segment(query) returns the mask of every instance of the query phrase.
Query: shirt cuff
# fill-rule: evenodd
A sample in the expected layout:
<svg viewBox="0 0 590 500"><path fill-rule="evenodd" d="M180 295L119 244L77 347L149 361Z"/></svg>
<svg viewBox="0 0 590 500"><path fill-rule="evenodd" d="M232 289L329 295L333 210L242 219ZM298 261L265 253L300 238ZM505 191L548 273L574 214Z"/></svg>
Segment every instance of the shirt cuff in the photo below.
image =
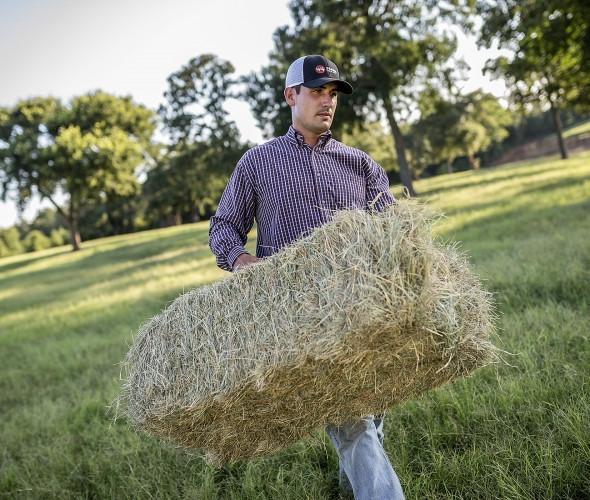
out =
<svg viewBox="0 0 590 500"><path fill-rule="evenodd" d="M247 253L244 247L242 246L235 246L227 255L227 256L226 260L232 270L235 262L237 258L241 255L245 253Z"/></svg>

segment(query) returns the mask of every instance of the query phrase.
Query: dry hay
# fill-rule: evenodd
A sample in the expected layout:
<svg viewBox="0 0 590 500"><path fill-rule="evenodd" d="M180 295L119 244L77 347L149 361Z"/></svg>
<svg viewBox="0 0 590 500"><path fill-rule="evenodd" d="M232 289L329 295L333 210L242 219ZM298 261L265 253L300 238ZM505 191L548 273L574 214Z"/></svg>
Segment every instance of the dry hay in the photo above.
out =
<svg viewBox="0 0 590 500"><path fill-rule="evenodd" d="M464 375L489 362L495 351L488 338L493 329L490 294L484 290L458 250L432 240L433 217L420 205L403 201L379 214L357 210L338 212L332 221L270 257L217 282L185 293L141 328L124 362L127 376L121 398L127 415L136 427L185 447L202 449L209 461L220 464L271 453L294 442L327 423L343 423L368 414L377 414L394 405Z"/></svg>

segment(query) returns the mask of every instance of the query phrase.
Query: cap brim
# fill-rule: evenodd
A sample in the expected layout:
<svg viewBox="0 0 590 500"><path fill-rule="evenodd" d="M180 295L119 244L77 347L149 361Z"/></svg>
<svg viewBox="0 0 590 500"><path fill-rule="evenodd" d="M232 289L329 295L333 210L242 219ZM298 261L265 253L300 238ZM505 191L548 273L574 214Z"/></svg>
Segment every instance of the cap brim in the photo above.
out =
<svg viewBox="0 0 590 500"><path fill-rule="evenodd" d="M329 83L333 83L337 84L337 91L347 94L352 94L353 88L349 83L343 80L336 79L330 78L321 78L313 80L303 83L302 85L309 88L317 88Z"/></svg>

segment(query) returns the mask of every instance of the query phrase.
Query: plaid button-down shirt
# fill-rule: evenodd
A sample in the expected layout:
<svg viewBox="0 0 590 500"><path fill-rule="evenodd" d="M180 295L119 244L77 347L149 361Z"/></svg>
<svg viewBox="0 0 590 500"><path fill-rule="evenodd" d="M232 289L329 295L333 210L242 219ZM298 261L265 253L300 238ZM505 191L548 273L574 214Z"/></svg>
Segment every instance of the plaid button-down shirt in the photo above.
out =
<svg viewBox="0 0 590 500"><path fill-rule="evenodd" d="M395 202L389 190L388 179L383 169L364 152L341 143L332 138L329 131L323 134L314 148L305 144L302 135L290 127L288 133L251 149L241 158L232 174L220 201L216 214L210 219L209 244L220 268L231 271L236 258L244 252L248 233L256 219L257 225L257 238L256 257L270 256L281 248L306 235L313 229L329 221L335 211L350 208L373 208L378 211Z"/></svg>

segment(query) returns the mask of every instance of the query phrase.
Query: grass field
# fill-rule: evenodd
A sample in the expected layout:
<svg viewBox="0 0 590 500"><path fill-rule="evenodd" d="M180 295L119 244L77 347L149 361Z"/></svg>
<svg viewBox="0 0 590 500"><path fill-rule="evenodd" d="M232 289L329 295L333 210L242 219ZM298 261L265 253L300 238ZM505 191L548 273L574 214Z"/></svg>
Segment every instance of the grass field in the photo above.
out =
<svg viewBox="0 0 590 500"><path fill-rule="evenodd" d="M506 365L485 368L468 378L390 410L387 416L385 446L409 499L452 498L506 498L511 499L590 498L590 152L562 161L552 158L438 177L415 184L423 199L448 215L436 227L442 238L460 241L496 298L500 315L497 345L513 354L505 356ZM0 260L0 498L186 498L271 499L338 498L336 457L322 431L275 456L220 469L209 468L201 459L129 429L124 421L113 422L107 406L118 395L120 362L138 325L157 312L184 290L212 282L225 274L216 267L207 245L207 222L87 242L75 255L65 247Z"/></svg>
<svg viewBox="0 0 590 500"><path fill-rule="evenodd" d="M564 130L564 138L572 137L573 136L583 134L590 132L590 120L577 124Z"/></svg>

